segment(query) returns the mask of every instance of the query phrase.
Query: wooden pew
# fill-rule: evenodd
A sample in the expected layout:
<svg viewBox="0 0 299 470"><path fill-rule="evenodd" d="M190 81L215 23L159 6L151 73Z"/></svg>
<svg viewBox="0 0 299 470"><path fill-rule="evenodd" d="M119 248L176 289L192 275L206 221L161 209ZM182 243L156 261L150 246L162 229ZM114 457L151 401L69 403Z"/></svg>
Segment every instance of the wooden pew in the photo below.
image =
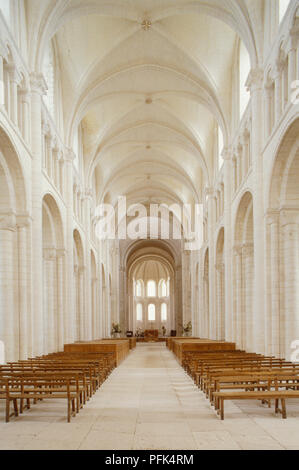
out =
<svg viewBox="0 0 299 470"><path fill-rule="evenodd" d="M268 400L275 399L275 413L279 412L278 404L279 406L279 399L281 402L281 407L282 417L286 420L286 407L285 400L288 398L299 398L299 391L289 390L273 390L269 391L240 391L218 392L214 392L214 398L219 401L219 412L221 420L224 420L224 400L265 400L270 401Z"/></svg>

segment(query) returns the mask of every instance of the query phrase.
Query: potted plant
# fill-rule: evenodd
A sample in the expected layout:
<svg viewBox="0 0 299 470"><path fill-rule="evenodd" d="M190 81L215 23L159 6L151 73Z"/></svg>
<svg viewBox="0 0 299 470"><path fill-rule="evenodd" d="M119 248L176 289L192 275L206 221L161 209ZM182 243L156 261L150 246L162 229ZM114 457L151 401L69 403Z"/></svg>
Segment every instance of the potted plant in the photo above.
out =
<svg viewBox="0 0 299 470"><path fill-rule="evenodd" d="M121 333L122 332L119 324L117 323L112 323L112 329L111 331L112 337L117 338L119 338Z"/></svg>
<svg viewBox="0 0 299 470"><path fill-rule="evenodd" d="M183 330L184 336L191 336L192 328L192 324L190 320L188 323L187 323L183 326Z"/></svg>

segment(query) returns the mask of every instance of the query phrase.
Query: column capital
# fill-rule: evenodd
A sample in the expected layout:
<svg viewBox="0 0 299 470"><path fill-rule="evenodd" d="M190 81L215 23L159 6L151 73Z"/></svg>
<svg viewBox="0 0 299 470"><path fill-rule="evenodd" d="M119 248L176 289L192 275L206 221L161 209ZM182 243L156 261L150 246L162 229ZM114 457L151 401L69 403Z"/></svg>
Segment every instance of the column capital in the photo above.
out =
<svg viewBox="0 0 299 470"><path fill-rule="evenodd" d="M224 147L221 153L221 156L224 161L230 161L232 157L232 151L231 147Z"/></svg>
<svg viewBox="0 0 299 470"><path fill-rule="evenodd" d="M241 248L242 250L242 255L245 257L251 256L253 253L254 248L254 244L252 243L244 243Z"/></svg>
<svg viewBox="0 0 299 470"><path fill-rule="evenodd" d="M62 248L63 249L57 249L56 252L57 258L61 259L65 257L66 253L66 250Z"/></svg>
<svg viewBox="0 0 299 470"><path fill-rule="evenodd" d="M12 212L10 213L8 213L0 214L0 230L15 231L16 231L17 227L16 218L15 214Z"/></svg>
<svg viewBox="0 0 299 470"><path fill-rule="evenodd" d="M279 222L280 210L270 209L265 214L267 224L270 225L274 224Z"/></svg>
<svg viewBox="0 0 299 470"><path fill-rule="evenodd" d="M238 244L239 245L234 245L233 248L233 254L236 256L241 256L242 254L242 245Z"/></svg>
<svg viewBox="0 0 299 470"><path fill-rule="evenodd" d="M31 73L30 76L30 82L31 90L32 92L40 94L40 96L42 96L46 95L48 88L45 80L43 74L39 73Z"/></svg>
<svg viewBox="0 0 299 470"><path fill-rule="evenodd" d="M10 80L14 82L19 83L21 79L21 77L15 64L13 63L11 63L6 66L6 70L7 70L9 74Z"/></svg>
<svg viewBox="0 0 299 470"><path fill-rule="evenodd" d="M57 252L55 247L46 247L48 248L44 248L43 253L43 258L48 261L50 261L56 259L56 256Z"/></svg>
<svg viewBox="0 0 299 470"><path fill-rule="evenodd" d="M262 89L263 80L264 78L264 74L263 69L262 69L258 67L257 68L251 69L247 79L246 84L247 89L251 92L260 89Z"/></svg>
<svg viewBox="0 0 299 470"><path fill-rule="evenodd" d="M66 148L64 154L64 160L68 162L69 162L73 163L76 158L76 156L73 150L74 149L68 148Z"/></svg>
<svg viewBox="0 0 299 470"><path fill-rule="evenodd" d="M19 229L22 228L29 226L32 221L32 217L28 214L24 214L22 215L18 215L16 220L17 226Z"/></svg>
<svg viewBox="0 0 299 470"><path fill-rule="evenodd" d="M87 188L83 194L84 199L88 199L92 200L93 196L93 193L91 188Z"/></svg>
<svg viewBox="0 0 299 470"><path fill-rule="evenodd" d="M295 225L299 224L299 210L295 208L284 208L282 207L280 212L280 216L281 224L284 227L290 225Z"/></svg>

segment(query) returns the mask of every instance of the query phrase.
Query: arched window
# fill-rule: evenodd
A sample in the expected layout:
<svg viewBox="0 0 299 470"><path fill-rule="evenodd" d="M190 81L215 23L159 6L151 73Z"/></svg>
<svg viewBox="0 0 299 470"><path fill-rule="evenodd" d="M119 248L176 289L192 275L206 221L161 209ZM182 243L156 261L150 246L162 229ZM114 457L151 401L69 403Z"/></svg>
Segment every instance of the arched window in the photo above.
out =
<svg viewBox="0 0 299 470"><path fill-rule="evenodd" d="M137 297L141 297L142 295L142 290L143 292L142 286L142 282L143 281L139 280L137 282L136 280L135 296Z"/></svg>
<svg viewBox="0 0 299 470"><path fill-rule="evenodd" d="M154 304L149 304L148 307L148 320L151 321L155 321L155 314L156 309Z"/></svg>
<svg viewBox="0 0 299 470"><path fill-rule="evenodd" d="M291 0L279 0L279 23L281 22L284 17L289 5L290 1Z"/></svg>
<svg viewBox="0 0 299 470"><path fill-rule="evenodd" d="M240 111L240 117L242 117L247 106L250 98L250 92L247 90L246 83L250 70L250 60L248 52L243 42L240 40L239 57L239 82L240 90L239 88Z"/></svg>
<svg viewBox="0 0 299 470"><path fill-rule="evenodd" d="M160 290L160 294L159 292L160 297L167 297L167 285L165 280L163 279L161 280L160 281L160 286L159 284Z"/></svg>
<svg viewBox="0 0 299 470"><path fill-rule="evenodd" d="M150 297L156 297L156 282L152 280L149 280L147 283L147 296Z"/></svg>
<svg viewBox="0 0 299 470"><path fill-rule="evenodd" d="M137 321L142 321L143 319L143 307L141 303L138 303L136 307L136 315Z"/></svg>
<svg viewBox="0 0 299 470"><path fill-rule="evenodd" d="M161 320L162 322L166 322L167 320L167 305L166 303L162 303L161 308Z"/></svg>

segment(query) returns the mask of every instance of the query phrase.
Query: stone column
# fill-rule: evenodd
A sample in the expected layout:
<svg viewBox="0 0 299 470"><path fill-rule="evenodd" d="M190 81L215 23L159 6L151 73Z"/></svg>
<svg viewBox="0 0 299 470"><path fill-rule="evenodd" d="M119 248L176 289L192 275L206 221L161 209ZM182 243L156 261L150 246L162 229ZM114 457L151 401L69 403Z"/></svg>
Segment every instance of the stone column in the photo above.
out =
<svg viewBox="0 0 299 470"><path fill-rule="evenodd" d="M272 83L268 82L264 85L265 109L264 118L264 137L266 141L270 135L272 131L272 122L271 116L272 110L271 99Z"/></svg>
<svg viewBox="0 0 299 470"><path fill-rule="evenodd" d="M14 285L15 281L14 262L14 256L16 221L14 214L9 214L11 215L0 216L0 293L0 340L3 341L5 350L5 362L18 360L16 352L16 346L19 333L15 318L15 298Z"/></svg>
<svg viewBox="0 0 299 470"><path fill-rule="evenodd" d="M216 281L215 278L215 272L214 265L215 267L214 254L214 239L215 217L215 197L214 192L212 188L207 190L208 201L207 199L208 209L208 229L209 251L209 339L215 339L216 335L216 317L215 290Z"/></svg>
<svg viewBox="0 0 299 470"><path fill-rule="evenodd" d="M19 296L19 325L20 329L19 340L19 359L26 360L28 356L28 323L29 325L28 316L28 282L27 278L28 270L27 247L27 236L28 226L30 222L30 219L26 217L18 218L18 268L19 290L18 294Z"/></svg>
<svg viewBox="0 0 299 470"><path fill-rule="evenodd" d="M9 77L10 83L10 118L15 125L18 126L18 82L19 78L16 67L12 64L13 65L8 66Z"/></svg>
<svg viewBox="0 0 299 470"><path fill-rule="evenodd" d="M85 315L84 288L85 266L80 266L78 272L78 284L79 292L78 290L79 304L79 340L85 340L86 336L85 327Z"/></svg>
<svg viewBox="0 0 299 470"><path fill-rule="evenodd" d="M247 243L242 246L242 257L244 269L243 273L244 275L243 290L244 290L242 315L243 313L242 326L242 332L243 346L247 351L254 352L254 342L252 334L253 328L252 312L253 298L253 243Z"/></svg>
<svg viewBox="0 0 299 470"><path fill-rule="evenodd" d="M5 54L5 51L3 51L1 46L0 55L0 105L5 105L5 99L4 82L4 65L3 54Z"/></svg>
<svg viewBox="0 0 299 470"><path fill-rule="evenodd" d="M236 300L235 304L236 308L234 317L235 331L234 340L236 341L238 348L243 348L243 339L242 335L243 321L243 309L242 274L242 252L241 247L235 245L234 249L235 263L235 284Z"/></svg>
<svg viewBox="0 0 299 470"><path fill-rule="evenodd" d="M65 284L64 280L65 278L64 274L65 256L65 250L61 249L57 251L57 311L58 343L58 347L59 351L62 351L67 338L66 332L67 328L67 319L65 313L66 308L65 299ZM67 309L71 308L68 304Z"/></svg>
<svg viewBox="0 0 299 470"><path fill-rule="evenodd" d="M263 192L264 183L263 176L263 161L261 157L262 141L262 124L263 120L262 99L262 94L263 72L261 69L255 69L250 72L248 84L251 94L252 122L252 132L251 136L252 152L253 190L253 213L254 247L254 275L253 316L254 314L253 323L254 327L253 332L255 343L254 348L257 353L264 353L265 349L265 307L264 270L264 215Z"/></svg>
<svg viewBox="0 0 299 470"><path fill-rule="evenodd" d="M271 211L267 213L267 222L269 237L269 274L270 282L268 291L269 291L270 302L268 307L267 316L267 325L266 329L268 348L267 352L277 357L279 357L281 353L280 348L280 299L279 258L279 211Z"/></svg>
<svg viewBox="0 0 299 470"><path fill-rule="evenodd" d="M296 47L297 39L291 34L290 44L290 48L288 52L288 91L289 101L291 96L292 90L292 84L296 79Z"/></svg>
<svg viewBox="0 0 299 470"><path fill-rule="evenodd" d="M231 192L232 184L231 186L232 176L232 162L231 158L232 154L231 150L225 148L222 155L224 162L224 235L224 260L225 302L225 338L227 341L231 341L233 337L232 333L233 331L233 318L232 314L233 310L232 295L232 259L231 236L231 199L232 195Z"/></svg>
<svg viewBox="0 0 299 470"><path fill-rule="evenodd" d="M216 339L219 340L221 339L222 330L221 328L222 320L222 316L224 313L222 310L223 305L222 300L222 276L223 264L219 263L215 265L216 275L216 292L217 310Z"/></svg>
<svg viewBox="0 0 299 470"><path fill-rule="evenodd" d="M298 290L299 282L299 215L298 210L283 210L281 213L282 218L283 240L284 266L284 315L283 322L285 326L285 355L286 359L290 359L291 349L291 343L296 340L299 341L299 288Z"/></svg>
<svg viewBox="0 0 299 470"><path fill-rule="evenodd" d="M44 330L44 334L45 342L47 353L51 353L56 351L56 340L55 313L55 300L54 281L56 261L56 248L48 248L44 250L44 262L45 270L44 268L45 280L45 289L44 293L47 307L46 315L44 319L45 325Z"/></svg>
<svg viewBox="0 0 299 470"><path fill-rule="evenodd" d="M41 181L42 165L41 159L42 151L41 112L41 103L42 95L45 93L46 87L42 76L37 74L31 74L31 146L33 158L32 163L32 217L33 221L32 226L32 274L33 272L32 284L34 287L34 294L32 297L34 314L33 319L34 336L33 355L43 355L43 274L42 229L42 179Z"/></svg>
<svg viewBox="0 0 299 470"><path fill-rule="evenodd" d="M64 167L64 179L62 185L64 188L64 194L67 211L66 232L66 254L65 258L66 272L66 305L69 306L64 313L65 321L65 343L73 343L77 334L76 313L76 290L74 287L74 254L73 256L74 245L73 228L74 230L73 221L73 162L75 158L75 155L71 149L66 149L64 153L63 165Z"/></svg>
<svg viewBox="0 0 299 470"><path fill-rule="evenodd" d="M281 64L277 62L276 66L275 75L275 122L276 126L279 121L282 111L282 73Z"/></svg>
<svg viewBox="0 0 299 470"><path fill-rule="evenodd" d="M84 213L82 218L84 223L85 233L86 264L85 285L85 290L86 294L85 299L85 316L86 322L85 327L86 335L86 339L90 340L92 336L92 325L93 321L92 316L92 303L91 280L91 269L90 240L91 216L92 194L92 189L87 189L83 195Z"/></svg>

